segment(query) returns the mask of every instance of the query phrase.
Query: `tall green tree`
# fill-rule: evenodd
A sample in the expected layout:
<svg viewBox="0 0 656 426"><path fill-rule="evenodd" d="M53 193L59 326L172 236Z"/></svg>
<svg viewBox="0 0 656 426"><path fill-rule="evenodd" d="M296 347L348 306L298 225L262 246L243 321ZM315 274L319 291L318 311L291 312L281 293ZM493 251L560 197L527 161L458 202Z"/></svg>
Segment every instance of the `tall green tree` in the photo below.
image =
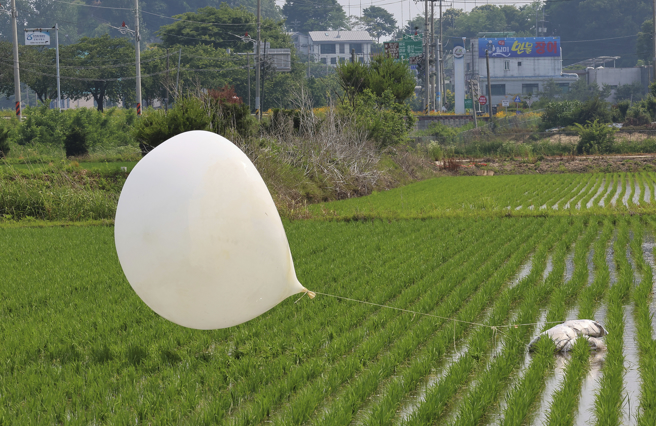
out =
<svg viewBox="0 0 656 426"><path fill-rule="evenodd" d="M393 34L397 24L396 20L392 14L385 9L377 6L371 6L363 10L363 15L360 21L361 26L371 35L377 38L377 42L379 43L381 37L387 36Z"/></svg>
<svg viewBox="0 0 656 426"><path fill-rule="evenodd" d="M654 58L653 29L653 20L649 19L644 21L641 26L641 30L638 34L636 42L636 54L639 60L649 63L653 62Z"/></svg>
<svg viewBox="0 0 656 426"><path fill-rule="evenodd" d="M286 25L289 30L304 32L315 31L336 30L348 27L346 15L341 5L335 0L286 0L282 10L283 14L286 18Z"/></svg>
<svg viewBox="0 0 656 426"><path fill-rule="evenodd" d="M62 62L78 68L68 68L62 69L62 90L68 98L76 100L91 97L95 100L99 111L103 111L106 99L117 103L128 93L134 90L135 84L134 45L124 38L111 38L107 35L95 38L84 37L76 44L63 47L60 51Z"/></svg>
<svg viewBox="0 0 656 426"><path fill-rule="evenodd" d="M200 44L223 49L231 49L236 52L253 52L253 43L244 41L239 37L249 36L255 39L256 31L256 16L249 11L242 7L231 8L224 2L219 8L205 7L193 12L184 13L175 17L181 20L171 24L162 26L157 33L161 39L163 47L168 47L176 45L194 46ZM284 33L282 22L276 22L270 19L264 19L261 26L261 39L270 42L272 47L291 47L291 42L288 36Z"/></svg>

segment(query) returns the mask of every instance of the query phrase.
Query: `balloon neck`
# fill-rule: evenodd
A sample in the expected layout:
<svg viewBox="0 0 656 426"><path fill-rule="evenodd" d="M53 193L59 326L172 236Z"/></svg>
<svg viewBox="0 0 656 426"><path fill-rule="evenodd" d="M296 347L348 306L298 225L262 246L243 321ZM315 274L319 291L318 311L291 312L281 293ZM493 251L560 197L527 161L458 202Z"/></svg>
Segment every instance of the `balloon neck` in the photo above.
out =
<svg viewBox="0 0 656 426"><path fill-rule="evenodd" d="M303 286L302 292L306 293L310 299L314 299L316 297L316 293L311 291L310 291L304 287Z"/></svg>

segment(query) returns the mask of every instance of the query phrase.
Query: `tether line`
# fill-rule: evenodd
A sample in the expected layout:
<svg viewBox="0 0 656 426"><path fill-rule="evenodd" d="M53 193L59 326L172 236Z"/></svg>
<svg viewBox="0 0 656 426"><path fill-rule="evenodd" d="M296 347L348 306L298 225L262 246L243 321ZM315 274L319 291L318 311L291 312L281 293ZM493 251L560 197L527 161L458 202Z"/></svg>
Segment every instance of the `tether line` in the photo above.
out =
<svg viewBox="0 0 656 426"><path fill-rule="evenodd" d="M455 333L455 323L457 322L482 327L486 327L490 328L494 331L499 328L506 328L524 326L531 326L545 324L559 324L564 321L549 321L537 323L524 323L518 324L496 325L491 325L442 316L405 309L366 301L359 300L342 296L335 295L314 291L315 294L349 301L389 309L395 310L407 313L445 320L454 322L454 335ZM295 303L301 299L299 298Z"/></svg>

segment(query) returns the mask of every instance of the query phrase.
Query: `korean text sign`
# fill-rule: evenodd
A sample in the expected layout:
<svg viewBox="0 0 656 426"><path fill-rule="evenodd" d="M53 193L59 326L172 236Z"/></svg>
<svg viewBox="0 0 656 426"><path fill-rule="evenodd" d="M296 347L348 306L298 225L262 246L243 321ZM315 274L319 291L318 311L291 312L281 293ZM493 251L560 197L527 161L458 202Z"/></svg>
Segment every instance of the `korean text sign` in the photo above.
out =
<svg viewBox="0 0 656 426"><path fill-rule="evenodd" d="M490 58L511 58L534 57L556 57L560 56L560 37L532 37L528 38L478 38L479 57L484 58L487 49L490 53Z"/></svg>

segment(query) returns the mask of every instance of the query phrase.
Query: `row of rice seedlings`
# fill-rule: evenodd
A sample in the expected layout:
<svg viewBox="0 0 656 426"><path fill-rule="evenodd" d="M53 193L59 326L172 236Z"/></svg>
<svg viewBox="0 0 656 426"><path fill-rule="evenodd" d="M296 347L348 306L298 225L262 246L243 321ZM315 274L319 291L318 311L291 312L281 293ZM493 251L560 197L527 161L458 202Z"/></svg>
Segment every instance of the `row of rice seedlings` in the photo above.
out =
<svg viewBox="0 0 656 426"><path fill-rule="evenodd" d="M547 369L553 365L553 344L549 343L545 348L539 347L524 374L506 394L505 403L506 408L503 414L503 424L511 424L516 425L523 424L525 418L528 414L530 406L537 397L544 386ZM544 285L549 289L553 289L563 281L566 253L569 247L574 242L566 237L559 241L553 253L553 269L550 275L546 277Z"/></svg>
<svg viewBox="0 0 656 426"><path fill-rule="evenodd" d="M561 388L557 391L553 397L549 412L547 416L547 424L550 426L563 425L570 425L574 424L580 393L581 385L588 371L590 351L588 340L580 338L576 342L572 352L572 356L567 365L565 372L565 378Z"/></svg>
<svg viewBox="0 0 656 426"><path fill-rule="evenodd" d="M634 206L639 206L644 203L644 200L641 201L641 196L644 197L644 187L641 174L637 173L633 174L634 184L634 189L635 191L632 197L632 202Z"/></svg>
<svg viewBox="0 0 656 426"><path fill-rule="evenodd" d="M504 387L510 374L518 367L522 359L520 355L524 352L531 334L531 327L524 327L520 329L511 329L503 353L483 372L478 381L478 385L469 391L458 417L457 424L477 424L485 415L488 407L496 401ZM574 274L571 280L561 288L571 288L568 294L573 296L577 288L586 283L588 271L586 261L586 257L590 244L597 234L597 223L591 222L581 240L577 244L575 250L575 266ZM534 323L539 315L539 302L550 294L545 292L545 287L541 287L530 293L524 301L526 307L520 312L519 323Z"/></svg>
<svg viewBox="0 0 656 426"><path fill-rule="evenodd" d="M643 231L642 224L637 220L633 220L635 237L631 244L635 262L642 275L642 280L633 291L632 296L635 308L634 315L637 328L637 340L640 357L639 362L640 373L642 377L642 383L640 401L640 409L637 420L639 425L644 426L656 424L656 341L653 340L651 311L649 307L653 297L653 270L642 254L642 239ZM654 258L653 247L652 252L645 254L652 259ZM653 218L650 218L650 224L653 230Z"/></svg>
<svg viewBox="0 0 656 426"><path fill-rule="evenodd" d="M596 173L591 176L595 180L593 185L576 199L570 205L573 209L580 210L582 206L586 206L588 202L599 190L601 184L604 180L603 174L599 173Z"/></svg>
<svg viewBox="0 0 656 426"><path fill-rule="evenodd" d="M594 184L595 179L593 175L581 175L584 182L583 188L577 193L575 193L571 199L569 199L563 208L566 209L574 209L578 200L585 196L591 189Z"/></svg>
<svg viewBox="0 0 656 426"><path fill-rule="evenodd" d="M545 385L545 379L554 364L553 345L549 345L547 350L541 352L539 348L524 375L508 392L506 399L506 409L503 415L503 425L519 425L524 424L543 389ZM569 293L562 284L565 265L565 254L572 241L565 239L560 242L554 254L554 271L547 279L545 286L552 291L549 304L550 308L548 317L550 321L558 321L564 319L565 311L563 304ZM595 258L596 264L605 262L603 246L607 243L602 232L602 237L595 242ZM585 280L581 272L577 274L577 280ZM603 274L597 274L595 281L603 279ZM577 246L582 248L585 244L582 240ZM546 324L545 328L549 327L554 324ZM580 254L577 258L582 261Z"/></svg>
<svg viewBox="0 0 656 426"><path fill-rule="evenodd" d="M292 402L281 414L273 420L277 423L293 423L306 420L296 417L296 412L313 400L312 407L326 397L325 392L350 379L349 385L325 407L323 416L316 416L316 422L327 424L344 424L349 422L356 407L366 399L368 394L378 386L378 382L393 373L396 366L411 355L415 348L435 333L435 328L444 324L444 320L423 317L416 320L416 324L408 331L408 327L414 319L410 315L404 315L395 323L407 333L398 341L388 340L391 345L387 352L378 356L378 360L370 365L366 363L348 371L343 375L329 375L313 385ZM489 295L488 288L492 285L487 282L478 288L490 276L512 268L516 262L512 261L499 270L507 258L513 255L514 243L498 249L498 254L463 283L455 282L450 284L454 291L447 297L427 297L415 310L432 313L444 317L452 316L459 312L474 317L471 311L471 302L461 309L462 304L474 294L479 306ZM542 228L543 224L534 224L530 226L531 232L522 234L516 241L521 241ZM351 377L366 367L354 381ZM362 363L366 358L357 356L358 363ZM435 308L436 300L442 301Z"/></svg>
<svg viewBox="0 0 656 426"><path fill-rule="evenodd" d="M621 195L624 191L623 184L623 173L615 173L615 179L614 186L613 190L609 196L606 206L613 208L616 206L618 199L621 199Z"/></svg>
<svg viewBox="0 0 656 426"><path fill-rule="evenodd" d="M617 190L618 176L616 172L608 176L609 182L606 188L608 188L602 199L598 202L598 206L602 207L602 208L606 207L610 207L612 198L614 194Z"/></svg>
<svg viewBox="0 0 656 426"><path fill-rule="evenodd" d="M440 342L441 345L431 344L423 348L408 366L397 373L396 378L376 393L384 395L371 407L365 418L363 424L388 424L394 417L401 402L408 392L415 389L420 380L430 373L438 361L450 347L447 342ZM566 231L564 220L540 246L532 260L532 270L516 285L522 287L525 282L534 282L541 275L546 263L546 253L560 236L558 231ZM505 300L511 300L516 299L508 294L519 294L517 287L508 286L499 298Z"/></svg>
<svg viewBox="0 0 656 426"><path fill-rule="evenodd" d="M349 350L366 336L366 330L351 330L355 326L360 326L366 318L378 309L368 306L355 307L329 300L314 300L311 307L306 304L295 305L295 315L291 318L266 318L262 323L263 327L256 327L244 339L234 338L237 350L241 344L249 345L260 338L272 348L290 348L279 357L269 360L252 374L247 374L241 381L233 375L228 389L216 396L215 401L212 405L213 419L217 421L219 409L223 403L224 414L229 414L231 405L233 409L254 397L268 385L279 386L282 375L294 368L293 374L300 382L320 373L321 369L311 361L318 356L323 356L327 344L334 352L338 348ZM407 233L399 232L406 237L393 242L387 234L387 244L396 243L382 252L376 248L379 238L371 238L371 244L356 257L346 252L340 260L330 262L328 256L321 256L331 267L328 271L349 272L322 278L322 282L343 282L348 284L343 290L363 277L363 268L354 259L377 258L369 267L376 268L390 266L395 275L387 278L398 285L385 287L372 301L376 303L387 303L402 292L403 287L412 277L399 275L401 264L421 271L417 261L424 258L411 250L396 251L392 248L412 248L414 242L423 234L434 234L425 228L407 229ZM455 256L468 246L464 244L474 242L468 238L463 238L450 248ZM348 294L353 297L367 297L366 286L356 286L356 291ZM315 314L317 308L331 310L335 317L330 319ZM302 351L288 344L290 334L303 343ZM277 393L271 390L269 397L273 400L286 394L285 389L278 388ZM445 238L459 238L458 232L452 233L441 228L434 236L443 231ZM445 248L438 245L431 254L439 259ZM239 361L232 364L236 369L240 363L248 363L243 354ZM330 337L325 339L322 333L316 333L316 329L325 329ZM249 355L258 358L258 350L251 350ZM295 382L288 378L285 385L290 386ZM299 277L304 277L305 272L299 267ZM477 232L475 236L481 238L485 233ZM344 248L348 250L349 245L345 243ZM275 330L268 326L275 324ZM348 234L348 227L343 232ZM297 363L302 369L296 368ZM483 232L488 228L482 227ZM290 317L286 309L285 314Z"/></svg>
<svg viewBox="0 0 656 426"><path fill-rule="evenodd" d="M360 368L363 360L376 356L382 345L397 338L405 329L392 321L400 315L398 311L384 310L374 319L375 323L364 323L358 328L365 332L360 343L354 347L342 346L342 350L336 351L330 350L323 358L321 369L322 378L318 378L319 382L311 383L306 382L292 388L286 387L284 383L273 383L281 389L275 392L276 398L270 398L273 389L261 388L258 394L267 399L266 404L262 403L257 395L252 405L243 407L239 412L234 413L239 423L243 424L259 420L263 415L267 415L274 408L269 404L274 404L281 398L289 399L293 397L289 392L297 388L297 393L303 394L306 387L312 387L326 379L335 380ZM451 288L445 285L435 286L432 278L421 280L414 285L405 289L402 295L394 301L391 305L399 308L412 309L414 304L426 298L435 297L432 293L439 292L444 296ZM464 264L474 268L483 261L489 253L485 248L490 243L484 239L481 247L474 244L475 251L466 251L470 258L468 262L465 257L460 257L460 262L448 262L448 268L441 267L441 272L436 270L436 278L440 278L444 275L461 277L462 273L457 270ZM502 233L492 232L492 237L502 238ZM304 411L296 409L294 415L304 415ZM359 307L347 302L352 309L358 309ZM305 403L305 410L314 408ZM347 354L347 358L341 358ZM335 361L339 362L333 365Z"/></svg>
<svg viewBox="0 0 656 426"><path fill-rule="evenodd" d="M562 193L576 181L578 177L567 174L560 175L550 175L551 179L543 179L538 182L545 184L537 190L534 198L531 202L535 209L543 209L550 205L550 201L553 200L556 195Z"/></svg>
<svg viewBox="0 0 656 426"><path fill-rule="evenodd" d="M640 175L644 190L643 193L643 200L645 204L651 204L651 199L653 198L654 190L650 180L646 172L641 172Z"/></svg>
<svg viewBox="0 0 656 426"><path fill-rule="evenodd" d="M532 185L531 190L528 192L522 205L527 208L531 208L540 207L539 200L547 193L551 190L561 187L559 180L561 179L555 179L552 177L549 179L541 179L536 182ZM563 175L554 175L557 176L565 176Z"/></svg>
<svg viewBox="0 0 656 426"><path fill-rule="evenodd" d="M562 198L564 193L573 190L574 185L578 184L578 180L576 175L566 174L561 175L563 178L563 184L558 187L554 187L549 191L547 191L541 198L540 205L540 209L553 208L554 203L556 203Z"/></svg>
<svg viewBox="0 0 656 426"><path fill-rule="evenodd" d="M61 265L54 266L44 262L44 259L39 259L39 261L52 268L41 279L33 280L21 279L20 275L32 270L36 264L26 270L22 267L29 262L29 254L33 252L33 248L25 248L21 254L14 255L22 260L21 267L10 268L4 272L11 271L17 272L19 276L15 276L3 282L7 284L16 282L15 288L22 297L21 304L29 304L30 309L23 309L19 306L11 307L12 301L16 296L8 294L2 298L3 302L8 302L10 306L4 305L13 311L11 325L18 334L10 333L4 333L3 342L3 350L11 351L15 348L19 347L22 349L11 356L6 358L8 360L19 360L23 358L22 365L13 364L16 369L22 369L16 372L16 379L22 381L26 379L29 374L26 374L26 367L30 365L36 360L42 359L43 355L38 354L44 350L39 348L46 347L46 364L48 357L47 352L54 350L58 351L57 347L60 340L65 340L59 338L61 331L56 329L50 331L48 325L52 322L57 323L56 319L47 314L48 319L43 324L39 324L38 328L41 332L36 340L29 330L34 326L35 320L38 324L41 320L39 313L38 305L39 301L42 297L39 293L48 292L42 298L47 300L48 312L52 309L59 310L70 304L67 292L64 298L56 296L62 289L75 288L77 285L76 277L77 271L75 267L64 275L66 278L65 283L56 281L60 276ZM167 322L160 319L146 310L140 308L122 316L123 309L117 309L108 318L110 323L123 321L127 321L127 324L131 325L127 328L138 330L141 335L141 340L145 342L157 341L160 344L168 345L169 338L165 336L156 335L150 336L150 330L145 329L143 322L148 318L148 326L152 322L155 329L166 330L169 332L173 331L176 336L184 335L185 336L191 333L183 329L182 332L179 327L169 327ZM7 241L6 238L10 238L8 234L13 234L19 232L22 234L29 234L37 232L41 232L44 243L48 241L46 235L56 232L70 234L79 230L4 230L2 241ZM239 335L239 330L248 329L252 329L252 324L250 323L241 327L232 330L228 333L215 332L200 334L196 333L196 337L212 336L208 339L200 339L205 341L210 340L203 349L209 347L213 336L214 337L234 333ZM108 253L104 253L98 254L94 251L88 250L92 253L100 258L115 260L115 253L112 253L113 245L109 244L105 246L100 245L100 240L97 238L93 238L94 242L93 248L97 244L104 248L107 248ZM118 290L126 290L130 301L137 299L135 295L129 290L129 286L125 283L117 263L108 269L117 269L121 279L116 284L120 284ZM182 364L190 362L186 358L183 351L176 350L179 344L173 341L172 347L174 351L170 359L178 358L180 361L172 361L174 365L181 362ZM50 394L51 396L58 395L62 388L65 388L68 382L60 381L57 387L52 389L41 389L34 394ZM98 359L110 359L119 357L118 348L112 348L110 352ZM80 319L82 319L81 325L88 319L79 317L77 312L70 318L76 318L70 323L78 324ZM66 406L66 402L67 398L59 397L55 396L57 406ZM97 268L91 267L90 271L100 270L100 269L107 272L101 275L111 277L111 271L106 268ZM225 364L239 364L246 365L235 358L231 359L228 357ZM17 400L21 399L20 395L24 388L17 387L16 392ZM222 367L214 372L212 380L214 380L214 376L222 376ZM110 347L117 344L115 341L113 345L111 341L116 339L113 337L104 343ZM79 246L89 241L86 239L70 244ZM36 343L35 356L30 354L30 347ZM223 359L220 352L217 354L213 354L212 358ZM7 347L12 340L17 340L15 346ZM244 366L243 371L248 373L251 369L248 366ZM70 254L66 254L66 258L70 257L77 259L76 255ZM66 250L56 249L58 253L69 253ZM109 236L108 240L111 241L111 229L106 232ZM137 328L132 325L135 321L140 323ZM88 346L80 342L80 347L84 348ZM68 368L67 364L63 364L64 372ZM2 251L8 254L12 251L5 249ZM128 304L133 309L134 302ZM76 377L75 373L71 372L72 378ZM125 291L120 291L119 294L125 294ZM296 326L302 326L302 323L297 323ZM99 340L107 339L107 336L105 336ZM166 346L161 349L170 350ZM10 336L16 336L20 338L16 339ZM90 359L96 359L95 354ZM92 228L87 231L96 231ZM45 282L40 282L44 279L48 280ZM140 306L140 301L135 305ZM286 317L291 317L288 312ZM18 313L20 318L15 317ZM144 354L149 353L144 350ZM159 380L155 379L156 384ZM271 312L277 312L277 309ZM115 321L113 318L119 318ZM94 329L92 326L88 329ZM289 340L289 334L286 339ZM55 355L59 358L61 355ZM186 405L182 403L181 407ZM107 323L106 319L103 323ZM95 346L95 342L91 347ZM76 347L79 345L76 343ZM120 362L120 358L117 360Z"/></svg>
<svg viewBox="0 0 656 426"><path fill-rule="evenodd" d="M357 305L323 298L302 306L308 318L301 317L292 322L298 326L299 321L312 334L308 336L301 335L293 328L282 333L280 342L273 341L274 345L283 345L291 333L305 342L306 351L296 356L301 367L295 369L294 374L305 379L296 383L289 380L281 381L280 373L289 369L279 367L276 360L265 365L260 375L265 379L258 382L249 379L249 385L244 385L241 394L257 400L259 394L266 393L268 400L273 403L288 396L290 387L295 387L323 372L325 367L315 363L315 357L319 356L321 363L338 358L351 350L370 336L370 330L382 327L390 317L389 313L373 316L365 323L366 315L371 315L380 309L366 305ZM447 260L434 251L430 251L428 257L420 251L412 251L412 240L419 240L418 236L410 232L409 239L402 239L401 244L396 246L401 250L386 250L387 256L377 263L379 268L388 268L395 276L387 277L394 285L385 287L371 298L366 285L354 286L356 292L343 293L355 298L366 299L379 304L390 304L405 291L406 286L416 279L420 279L426 265L434 265L443 262L435 273L439 276L446 273L454 265L459 265L495 237L495 232L489 237L491 224L489 223L467 236L444 234L439 236L445 238L445 242L453 239L454 256ZM362 269L359 274L342 277L348 288L362 279ZM327 341L315 330L328 328L329 335L335 336ZM330 313L330 316L316 315L317 304ZM431 238L425 242L421 249L433 247L435 239ZM229 391L232 396L236 393L236 386L231 386ZM315 324L319 318L322 324ZM303 374L304 370L312 373ZM213 414L215 421L218 414ZM297 305L300 311L302 305ZM348 255L344 260L348 262ZM217 404L221 401L220 395Z"/></svg>
<svg viewBox="0 0 656 426"><path fill-rule="evenodd" d="M638 192L638 189L635 184L634 177L634 173L627 173L627 192L624 197L623 202L624 206L628 208L630 207L634 207L636 204L634 200Z"/></svg>
<svg viewBox="0 0 656 426"><path fill-rule="evenodd" d="M611 205L614 207L622 207L622 201L626 193L627 187L627 173L620 173L620 179L618 185L618 190L611 201Z"/></svg>
<svg viewBox="0 0 656 426"><path fill-rule="evenodd" d="M627 223L622 219L619 223L618 237L614 245L614 258L618 271L618 281L609 290L607 300L608 309L606 325L609 333L606 339L608 351L604 366L604 373L600 381L600 388L595 401L595 413L598 424L611 425L622 424L622 407L625 400L623 394L624 359L623 348L624 326L624 303L630 292L633 280L633 273L626 257L626 248L629 240Z"/></svg>
<svg viewBox="0 0 656 426"><path fill-rule="evenodd" d="M424 403L407 419L402 423L412 425L421 425L434 423L444 415L448 403L456 393L470 377L471 372L482 362L482 355L491 349L494 335L493 331L487 328L478 328L468 342L468 352L449 368L442 380L426 392ZM489 320L489 324L500 323L507 317L510 307L501 299L495 306L493 314ZM577 235L581 230L582 221L573 224L570 235ZM548 282L557 272L558 265L554 264L554 270L547 279Z"/></svg>
<svg viewBox="0 0 656 426"><path fill-rule="evenodd" d="M585 206L586 209L590 209L595 205L595 201L599 202L598 201L600 197L604 194L608 185L608 178L611 176L605 172L601 177L601 182L595 193L590 195L592 195L592 197L584 201L580 206Z"/></svg>
<svg viewBox="0 0 656 426"><path fill-rule="evenodd" d="M606 249L614 228L609 220L605 220L603 226L601 235L594 244L593 249L594 253L593 256L594 278L593 282L581 292L579 304L579 314L580 318L591 319L604 296L610 281L610 275L605 257Z"/></svg>
<svg viewBox="0 0 656 426"><path fill-rule="evenodd" d="M582 187L586 184L581 178L577 179L575 181L576 187L575 185L573 189L569 190L569 188L557 197L557 201L554 205L550 206L552 210L557 210L560 208L565 208L563 207L566 203L571 198L573 194L576 194L581 191Z"/></svg>

